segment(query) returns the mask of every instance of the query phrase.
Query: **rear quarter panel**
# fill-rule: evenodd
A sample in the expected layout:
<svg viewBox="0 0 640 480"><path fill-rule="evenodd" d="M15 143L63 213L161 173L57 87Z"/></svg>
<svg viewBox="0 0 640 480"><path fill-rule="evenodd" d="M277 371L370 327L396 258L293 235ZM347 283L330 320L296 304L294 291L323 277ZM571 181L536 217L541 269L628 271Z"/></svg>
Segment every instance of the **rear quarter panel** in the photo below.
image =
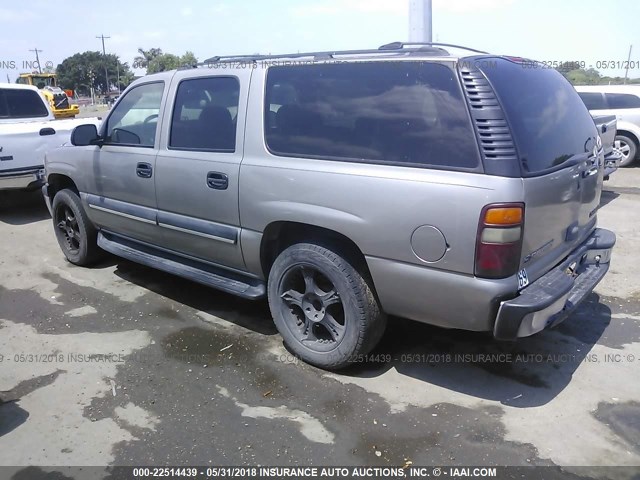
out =
<svg viewBox="0 0 640 480"><path fill-rule="evenodd" d="M240 172L240 215L243 233L243 253L248 270L259 276L263 275L260 263L259 236L271 222L290 221L319 226L339 233L351 239L365 255L375 284L384 287L387 283L382 277L388 269L377 266L396 264L419 268L411 272L423 272L428 279L430 272L452 273L446 283L473 282L476 236L481 209L487 204L501 202L519 202L523 200L522 180L481 174L420 168L274 156L267 150L264 139L263 98L265 72L257 69L252 79L247 119L245 153ZM446 239L446 251L440 260L429 262L420 259L414 252L411 239L415 230L427 224L440 230ZM415 318L418 309L401 312L385 306L385 293L377 289L387 313L402 314ZM453 298L441 298L439 313L444 313L447 302L461 300L452 292ZM513 285L513 292L517 291L517 281L513 278L497 283L503 290L506 282ZM475 329L487 329L485 316ZM386 304L400 306L401 302L390 299ZM411 291L412 297L421 296L420 292ZM489 300L480 299L488 309ZM467 322L458 326L474 327Z"/></svg>

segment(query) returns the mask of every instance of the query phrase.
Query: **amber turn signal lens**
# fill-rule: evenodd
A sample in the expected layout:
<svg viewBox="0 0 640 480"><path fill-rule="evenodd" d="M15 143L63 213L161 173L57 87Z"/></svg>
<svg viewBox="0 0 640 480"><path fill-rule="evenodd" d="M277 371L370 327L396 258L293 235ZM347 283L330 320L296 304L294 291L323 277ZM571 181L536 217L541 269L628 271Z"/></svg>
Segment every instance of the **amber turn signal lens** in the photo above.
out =
<svg viewBox="0 0 640 480"><path fill-rule="evenodd" d="M523 211L521 207L494 207L486 210L484 223L488 225L517 225L522 223Z"/></svg>

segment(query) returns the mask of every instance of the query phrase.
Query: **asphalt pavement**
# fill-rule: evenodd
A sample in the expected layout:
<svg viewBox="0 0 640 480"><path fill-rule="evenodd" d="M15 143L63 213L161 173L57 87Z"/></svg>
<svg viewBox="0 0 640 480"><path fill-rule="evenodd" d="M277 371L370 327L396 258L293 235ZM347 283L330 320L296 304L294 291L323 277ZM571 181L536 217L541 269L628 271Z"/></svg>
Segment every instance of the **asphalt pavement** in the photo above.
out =
<svg viewBox="0 0 640 480"><path fill-rule="evenodd" d="M557 328L514 343L499 343L487 334L446 330L395 318L371 360L339 373L329 373L297 361L284 347L272 321L266 301L250 302L112 256L89 270L66 263L55 239L51 220L39 193L0 193L0 465L14 465L16 478L32 478L63 465L408 465L489 465L626 466L618 470L580 469L580 476L633 478L640 464L640 284L638 244L640 233L640 167L619 170L605 186L599 224L616 232L618 237L609 274L577 312Z"/></svg>

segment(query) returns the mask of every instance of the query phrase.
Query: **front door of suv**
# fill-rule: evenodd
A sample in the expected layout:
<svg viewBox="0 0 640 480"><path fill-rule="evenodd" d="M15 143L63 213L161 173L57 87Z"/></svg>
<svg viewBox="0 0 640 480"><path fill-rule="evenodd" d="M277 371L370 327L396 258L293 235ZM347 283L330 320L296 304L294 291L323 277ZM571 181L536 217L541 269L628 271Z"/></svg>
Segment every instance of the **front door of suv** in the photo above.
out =
<svg viewBox="0 0 640 480"><path fill-rule="evenodd" d="M251 69L220 70L199 69L178 71L174 77L169 94L171 118L163 128L163 147L158 153L156 182L158 209L158 223L162 230L163 247L180 254L235 269L245 269L240 247L239 190L239 173L243 152L245 114Z"/></svg>
<svg viewBox="0 0 640 480"><path fill-rule="evenodd" d="M129 90L113 109L102 127L103 146L96 149L92 163L92 171L87 173L87 178L91 179L85 198L93 221L107 231L150 243L157 243L158 235L155 178L155 166L158 149L158 121L163 102L164 82L157 81L138 85Z"/></svg>

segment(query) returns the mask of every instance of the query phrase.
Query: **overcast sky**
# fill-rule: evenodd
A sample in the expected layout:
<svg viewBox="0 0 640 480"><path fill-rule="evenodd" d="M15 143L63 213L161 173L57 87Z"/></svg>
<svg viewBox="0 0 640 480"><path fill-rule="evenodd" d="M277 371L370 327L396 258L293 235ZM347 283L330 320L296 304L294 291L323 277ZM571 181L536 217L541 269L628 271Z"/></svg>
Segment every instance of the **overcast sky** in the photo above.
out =
<svg viewBox="0 0 640 480"><path fill-rule="evenodd" d="M275 53L337 49L374 48L388 42L408 39L408 0L182 0L178 2L115 0L104 2L31 0L27 2L0 0L0 81L14 80L25 62L35 58L30 49L41 48L40 59L42 64L52 62L54 66L73 53L102 49L98 35L103 34L112 37L106 41L107 52L119 55L122 61L131 63L139 48L158 47L169 53L181 54L191 49L201 61L213 55L253 53ZM630 77L640 77L640 2L636 0L434 0L433 19L434 41L456 43L496 53L515 55L546 61L585 61L588 68L599 60L626 61L630 43L635 43L633 56L636 64L630 71ZM624 69L600 70L603 75L624 75Z"/></svg>

